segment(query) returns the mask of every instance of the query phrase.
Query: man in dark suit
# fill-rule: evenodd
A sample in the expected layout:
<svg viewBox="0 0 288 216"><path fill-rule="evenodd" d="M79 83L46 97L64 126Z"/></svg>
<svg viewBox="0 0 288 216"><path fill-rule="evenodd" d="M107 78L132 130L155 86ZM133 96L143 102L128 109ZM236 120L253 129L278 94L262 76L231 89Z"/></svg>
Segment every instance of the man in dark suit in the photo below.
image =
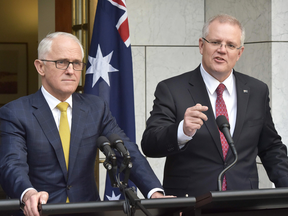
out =
<svg viewBox="0 0 288 216"><path fill-rule="evenodd" d="M218 191L217 179L222 170L233 162L234 156L229 147L227 155L222 149L220 134L215 120L217 111L216 105L218 98L217 90L220 83L225 84L223 97L231 128L230 130L239 156L237 164L226 172L222 190L233 190L256 189L259 182L255 157L259 156L271 181L278 187L288 187L288 163L286 146L281 142L281 138L276 132L270 112L268 90L267 85L258 80L235 71L233 68L243 53L245 33L243 27L236 18L226 15L219 15L210 19L203 27L202 38L199 39L199 49L202 56L202 63L195 70L160 82L156 89L153 109L141 142L143 153L150 157L166 157L163 186L166 193L178 196L198 196L213 191Z"/></svg>
<svg viewBox="0 0 288 216"><path fill-rule="evenodd" d="M24 211L25 215L39 215L37 208L38 203L49 203L95 201L100 201L94 177L94 167L97 147L96 143L99 136L104 136L108 137L112 134L118 134L124 142L131 155L133 166L131 170L130 178L140 190L145 197L152 198L163 197L161 184L153 172L146 159L140 152L136 144L129 141L112 116L106 104L101 98L91 95L74 93L78 85L82 71L85 65L82 61L84 55L82 46L76 37L67 33L58 32L49 35L40 42L38 49L38 58L34 63L37 70L41 77L42 83L41 89L34 94L19 99L9 103L0 109L1 140L0 149L0 182L7 195L12 198L18 198L25 203ZM61 113L56 104L61 102L68 102L67 117L71 134L70 149L68 159L65 158L58 130Z"/></svg>

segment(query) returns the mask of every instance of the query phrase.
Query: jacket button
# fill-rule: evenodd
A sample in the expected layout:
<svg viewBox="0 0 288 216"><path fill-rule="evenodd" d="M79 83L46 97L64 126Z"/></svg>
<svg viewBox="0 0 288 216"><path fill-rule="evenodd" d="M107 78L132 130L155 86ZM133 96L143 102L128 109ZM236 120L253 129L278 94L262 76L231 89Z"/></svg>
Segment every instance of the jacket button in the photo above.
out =
<svg viewBox="0 0 288 216"><path fill-rule="evenodd" d="M69 190L73 187L71 185L67 185L66 189L67 187L67 190Z"/></svg>

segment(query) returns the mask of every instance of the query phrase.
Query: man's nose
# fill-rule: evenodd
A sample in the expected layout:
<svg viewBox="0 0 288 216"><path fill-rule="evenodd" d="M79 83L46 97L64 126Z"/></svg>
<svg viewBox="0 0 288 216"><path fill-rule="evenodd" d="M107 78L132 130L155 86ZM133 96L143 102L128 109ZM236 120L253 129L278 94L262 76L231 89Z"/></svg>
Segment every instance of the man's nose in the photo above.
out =
<svg viewBox="0 0 288 216"><path fill-rule="evenodd" d="M225 51L227 51L226 46L228 45L221 43L219 48L217 48L221 51L227 52Z"/></svg>
<svg viewBox="0 0 288 216"><path fill-rule="evenodd" d="M69 62L68 66L66 70L66 72L70 74L74 73L74 68L72 67L74 67L72 62Z"/></svg>

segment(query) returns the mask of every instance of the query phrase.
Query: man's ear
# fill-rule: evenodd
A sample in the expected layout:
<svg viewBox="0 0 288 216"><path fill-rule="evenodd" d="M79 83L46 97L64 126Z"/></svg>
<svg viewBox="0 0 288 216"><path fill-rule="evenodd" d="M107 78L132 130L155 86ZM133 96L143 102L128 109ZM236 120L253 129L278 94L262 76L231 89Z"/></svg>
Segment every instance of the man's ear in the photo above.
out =
<svg viewBox="0 0 288 216"><path fill-rule="evenodd" d="M199 38L199 50L201 55L203 55L203 49L204 43L202 38Z"/></svg>
<svg viewBox="0 0 288 216"><path fill-rule="evenodd" d="M244 46L242 46L238 52L237 62L239 60L241 56L244 51Z"/></svg>
<svg viewBox="0 0 288 216"><path fill-rule="evenodd" d="M45 75L44 70L44 64L41 60L37 59L34 61L34 65L38 73L42 76L44 76Z"/></svg>

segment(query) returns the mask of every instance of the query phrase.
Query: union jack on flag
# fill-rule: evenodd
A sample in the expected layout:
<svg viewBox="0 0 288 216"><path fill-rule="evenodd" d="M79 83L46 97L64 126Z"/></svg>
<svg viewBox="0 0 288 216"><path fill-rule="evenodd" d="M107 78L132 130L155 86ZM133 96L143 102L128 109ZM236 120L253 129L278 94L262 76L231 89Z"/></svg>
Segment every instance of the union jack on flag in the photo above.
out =
<svg viewBox="0 0 288 216"><path fill-rule="evenodd" d="M92 37L88 59L84 90L85 93L97 95L103 98L108 104L112 114L116 119L119 126L124 131L131 141L135 142L135 125L134 104L133 81L132 62L130 38L129 33L128 18L126 4L124 0L98 0L98 2L94 24ZM108 174L106 177L106 184L104 200L120 199L120 191L116 188L112 188ZM134 186L134 185L131 181L129 187Z"/></svg>

